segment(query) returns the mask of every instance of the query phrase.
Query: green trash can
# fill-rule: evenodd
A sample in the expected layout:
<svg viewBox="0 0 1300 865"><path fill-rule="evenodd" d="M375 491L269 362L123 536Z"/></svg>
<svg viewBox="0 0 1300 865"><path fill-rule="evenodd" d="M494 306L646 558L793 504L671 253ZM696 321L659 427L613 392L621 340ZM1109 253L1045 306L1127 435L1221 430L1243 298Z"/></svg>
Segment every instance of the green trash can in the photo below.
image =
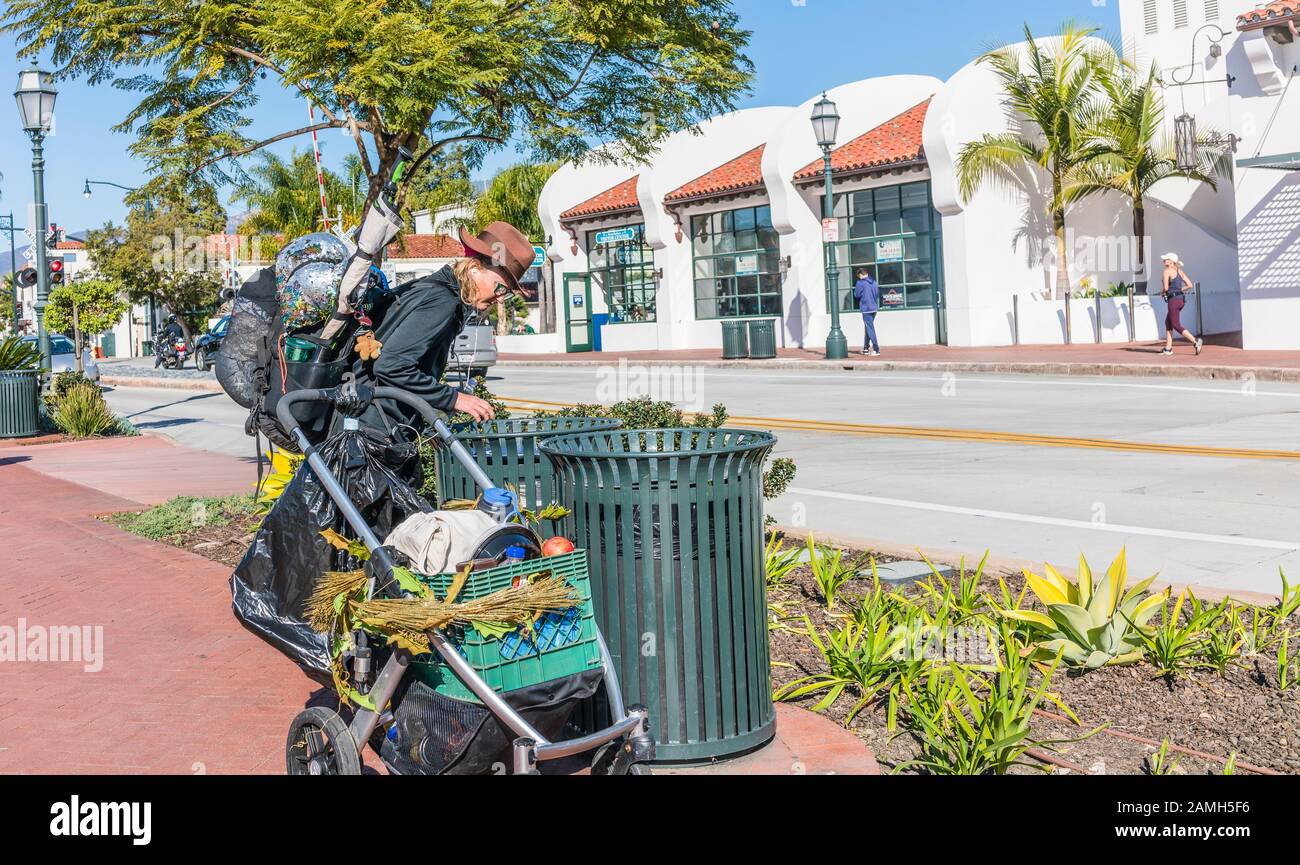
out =
<svg viewBox="0 0 1300 865"><path fill-rule="evenodd" d="M154 355L154 340L143 340L141 348L142 356L148 357Z"/></svg>
<svg viewBox="0 0 1300 865"><path fill-rule="evenodd" d="M564 523L565 533L589 555L596 620L605 635L627 705L646 705L660 763L695 763L737 755L765 744L774 735L775 718L771 687L764 566L762 467L776 440L769 433L741 430L678 429L584 433L548 439L540 448L554 462L559 499L573 510Z"/></svg>
<svg viewBox="0 0 1300 865"><path fill-rule="evenodd" d="M722 359L726 360L747 358L749 348L745 321L722 321L722 334L723 350Z"/></svg>
<svg viewBox="0 0 1300 865"><path fill-rule="evenodd" d="M757 319L748 321L749 358L754 359L772 359L777 357L777 349L775 321L771 319Z"/></svg>
<svg viewBox="0 0 1300 865"><path fill-rule="evenodd" d="M515 489L520 495L522 506L535 510L557 501L552 465L538 450L539 440L559 434L618 429L622 421L608 418L560 417L556 418L521 418L455 425L453 431L489 477L499 486ZM462 499L473 500L480 494L473 480L445 448L438 451L438 489L441 502Z"/></svg>
<svg viewBox="0 0 1300 865"><path fill-rule="evenodd" d="M31 436L40 432L40 413L39 409L40 371L11 370L0 372L0 438L11 438Z"/></svg>

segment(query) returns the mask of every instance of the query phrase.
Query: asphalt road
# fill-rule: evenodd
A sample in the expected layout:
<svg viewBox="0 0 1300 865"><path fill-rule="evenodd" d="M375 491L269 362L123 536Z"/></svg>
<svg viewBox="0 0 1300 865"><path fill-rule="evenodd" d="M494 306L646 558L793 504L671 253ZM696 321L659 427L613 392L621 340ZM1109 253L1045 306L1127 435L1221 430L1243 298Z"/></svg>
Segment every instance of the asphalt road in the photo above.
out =
<svg viewBox="0 0 1300 865"><path fill-rule="evenodd" d="M799 471L791 491L768 507L778 522L868 542L1023 559L1073 566L1082 552L1097 569L1127 547L1131 574L1223 588L1275 593L1280 586L1279 567L1300 578L1300 387L1232 382L957 374L661 369L611 366L562 368L499 367L489 386L516 406L607 401L647 392L700 411L723 402L735 419L732 425L772 428L778 438L777 455L794 458ZM245 412L220 394L117 389L108 400L142 428L170 434L184 444L244 456L253 444L241 431Z"/></svg>

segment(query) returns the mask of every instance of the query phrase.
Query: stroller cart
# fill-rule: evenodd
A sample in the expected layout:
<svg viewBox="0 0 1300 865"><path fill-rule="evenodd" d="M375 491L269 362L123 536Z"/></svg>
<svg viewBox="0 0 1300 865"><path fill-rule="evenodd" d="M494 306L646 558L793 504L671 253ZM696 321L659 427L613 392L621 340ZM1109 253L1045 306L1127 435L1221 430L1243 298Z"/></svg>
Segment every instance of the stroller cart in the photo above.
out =
<svg viewBox="0 0 1300 865"><path fill-rule="evenodd" d="M374 388L360 397L396 401L416 409L483 492L479 509L487 513L494 528L474 542L474 559L483 569L472 571L459 597L480 598L540 569L565 580L581 599L574 609L540 618L532 628L497 637L484 636L471 627L428 630L430 654L418 655L359 629L352 632L351 650L343 655L351 687L362 696L349 723L334 710L315 705L294 718L285 747L288 774L361 774L361 750L369 743L390 770L398 774L484 773L539 774L538 763L595 752L592 774L646 774L655 751L644 707L625 707L610 653L594 619L584 550L542 560L539 539L520 519L516 494L495 487L434 409L415 395L395 388ZM300 447L313 477L370 555L364 566L366 600L409 597L398 585L393 569L404 564L401 554L386 546L296 419L293 405L314 402L336 402L339 389L293 391L280 398L276 417ZM612 725L577 738L558 740L576 703L591 696L603 680ZM451 574L416 575L436 593L453 582ZM507 548L523 548L536 561L518 562L518 549L506 554L506 564L498 564ZM356 432L359 421L346 418L342 429ZM355 406L356 393L348 392L349 404Z"/></svg>

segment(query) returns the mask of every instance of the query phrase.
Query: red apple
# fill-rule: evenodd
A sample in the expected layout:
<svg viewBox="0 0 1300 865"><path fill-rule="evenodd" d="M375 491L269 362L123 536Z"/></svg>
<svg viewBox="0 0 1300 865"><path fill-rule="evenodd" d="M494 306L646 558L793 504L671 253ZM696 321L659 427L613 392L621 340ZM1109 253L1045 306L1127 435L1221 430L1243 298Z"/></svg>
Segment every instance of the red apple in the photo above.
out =
<svg viewBox="0 0 1300 865"><path fill-rule="evenodd" d="M573 552L575 548L574 544L568 539L562 536L556 536L545 541L542 546L542 553L544 557L548 557L560 555Z"/></svg>

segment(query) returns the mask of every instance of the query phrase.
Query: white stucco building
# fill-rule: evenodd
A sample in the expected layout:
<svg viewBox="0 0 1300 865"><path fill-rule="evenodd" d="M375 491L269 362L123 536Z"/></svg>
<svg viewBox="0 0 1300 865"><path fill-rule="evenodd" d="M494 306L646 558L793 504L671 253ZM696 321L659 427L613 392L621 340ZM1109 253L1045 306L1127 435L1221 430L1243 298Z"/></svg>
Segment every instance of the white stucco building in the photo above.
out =
<svg viewBox="0 0 1300 865"><path fill-rule="evenodd" d="M664 350L721 346L721 319L777 319L781 345L822 347L831 324L824 261L821 157L809 120L817 92L800 105L749 109L714 118L670 138L648 165L566 164L549 180L539 203L560 314L558 334L514 339L503 351ZM912 74L877 77L828 89L843 118L833 159L839 285L843 328L856 349L865 331L849 297L855 269L865 265L881 283L884 307L876 323L886 344L995 345L1066 342L1065 300L1052 299L1055 253L1041 191L1047 178L1025 173L1019 191L985 188L966 201L958 194L953 165L962 146L984 134L1011 129L994 72L973 60L946 81ZM1247 348L1300 348L1300 174L1246 166L1216 189L1170 180L1155 187L1147 203L1148 262L1177 251L1202 287L1198 314L1191 303L1187 313L1205 334L1239 334ZM1239 159L1300 152L1299 105L1283 104L1299 56L1294 31L1296 0L1259 4L1226 0L1121 0L1125 53L1144 69L1154 62L1162 70L1170 136L1176 114L1193 114L1201 126L1241 137ZM1098 196L1070 209L1071 286L1117 296L1071 300L1069 342L1153 340L1163 334L1164 304L1157 296L1127 297L1135 266L1130 205L1117 196Z"/></svg>

